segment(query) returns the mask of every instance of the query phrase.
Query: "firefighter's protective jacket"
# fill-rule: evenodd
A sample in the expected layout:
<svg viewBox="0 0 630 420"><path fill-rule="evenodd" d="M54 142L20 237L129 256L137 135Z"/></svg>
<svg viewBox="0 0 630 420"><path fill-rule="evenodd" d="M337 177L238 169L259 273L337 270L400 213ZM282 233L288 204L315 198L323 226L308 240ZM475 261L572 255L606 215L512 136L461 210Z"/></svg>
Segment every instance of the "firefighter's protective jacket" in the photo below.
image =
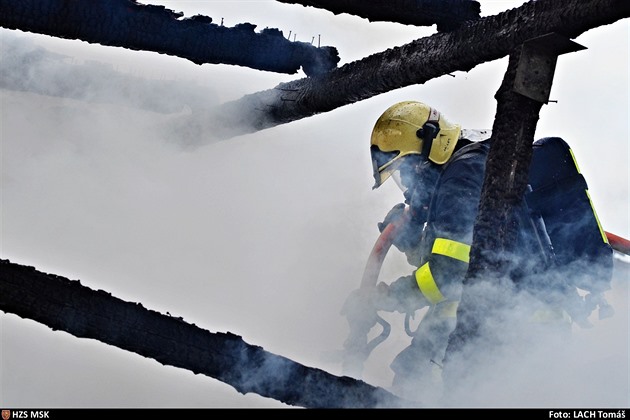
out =
<svg viewBox="0 0 630 420"><path fill-rule="evenodd" d="M435 304L446 299L458 300L462 281L468 268L468 259L472 237L472 233L477 213L484 178L486 158L489 150L488 140L466 146L455 152L450 161L444 166L436 183L427 214L426 227L410 226L411 229L422 231L422 238L417 250L418 268L414 274L415 281L421 292L430 303ZM411 209L422 204L415 202L413 195L410 200Z"/></svg>
<svg viewBox="0 0 630 420"><path fill-rule="evenodd" d="M448 300L459 301L462 281L468 268L470 247L485 174L485 165L490 146L489 139L467 145L456 151L448 163L443 166L437 179L426 217L426 226L423 218L412 219L407 226L405 235L422 232L421 240L412 248L405 250L409 262L418 268L406 281L414 281L424 297L432 304ZM562 278L573 286L597 293L608 289L612 273L612 249L607 242L589 198L586 184L574 160L569 161L560 157L560 152L572 157L571 148L560 138L548 138L537 141L534 145L534 156L530 169L530 181L536 188L529 198L535 212L534 217L542 215L552 224L548 228L553 248L559 251L559 266L569 268L580 264L589 276ZM537 267L540 272L548 268L548 255L532 237L536 232L529 231L528 218L533 215L525 204L522 209L520 233L516 248L521 258L530 267ZM422 212L426 203L415 198L420 195L412 192L407 201L412 214ZM534 273L535 287L545 288L543 277ZM425 185L418 188L430 187Z"/></svg>

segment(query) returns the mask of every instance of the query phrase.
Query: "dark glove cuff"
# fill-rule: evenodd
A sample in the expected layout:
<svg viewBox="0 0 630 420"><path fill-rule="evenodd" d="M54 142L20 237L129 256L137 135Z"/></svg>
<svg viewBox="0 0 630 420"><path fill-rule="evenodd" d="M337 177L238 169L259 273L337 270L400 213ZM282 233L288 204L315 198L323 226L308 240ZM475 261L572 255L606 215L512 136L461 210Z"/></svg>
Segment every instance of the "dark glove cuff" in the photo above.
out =
<svg viewBox="0 0 630 420"><path fill-rule="evenodd" d="M383 221L377 224L379 231L382 233L385 228L390 224L401 218L403 216L405 208L405 203L399 203L392 208L385 217Z"/></svg>

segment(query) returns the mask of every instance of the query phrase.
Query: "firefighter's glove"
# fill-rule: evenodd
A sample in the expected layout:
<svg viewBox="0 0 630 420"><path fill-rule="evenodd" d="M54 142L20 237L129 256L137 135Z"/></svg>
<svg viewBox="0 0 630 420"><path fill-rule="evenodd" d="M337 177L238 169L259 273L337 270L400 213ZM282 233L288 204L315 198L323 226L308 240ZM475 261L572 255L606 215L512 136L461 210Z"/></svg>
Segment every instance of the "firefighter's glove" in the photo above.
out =
<svg viewBox="0 0 630 420"><path fill-rule="evenodd" d="M402 313L411 313L428 305L428 303L420 291L416 283L414 275L400 277L389 285L382 282L377 285L373 298L375 306L380 310L392 312L396 311Z"/></svg>
<svg viewBox="0 0 630 420"><path fill-rule="evenodd" d="M399 221L403 216L405 208L405 203L399 203L392 208L385 217L383 221L377 224L379 230L382 234L383 231L390 223Z"/></svg>
<svg viewBox="0 0 630 420"><path fill-rule="evenodd" d="M584 298L586 305L593 310L597 307L598 309L598 316L599 320L612 317L614 314L614 310L601 293L589 293Z"/></svg>
<svg viewBox="0 0 630 420"><path fill-rule="evenodd" d="M588 319L595 307L591 301L575 293L570 295L566 300L565 309L570 316L573 322L584 329L592 328L593 324Z"/></svg>
<svg viewBox="0 0 630 420"><path fill-rule="evenodd" d="M420 291L416 283L414 275L401 277L389 285L379 282L376 286L370 287L364 287L354 290L345 301L341 313L348 318L349 322L359 323L365 323L371 325L375 325L377 321L377 312L382 311L391 312L410 313L429 305L429 303Z"/></svg>
<svg viewBox="0 0 630 420"><path fill-rule="evenodd" d="M356 328L366 329L368 330L377 323L377 309L373 303L373 296L375 293L376 287L362 287L353 291L352 291L344 303L340 314L346 317L350 325Z"/></svg>
<svg viewBox="0 0 630 420"><path fill-rule="evenodd" d="M403 225L397 230L397 233L392 242L394 246L402 252L407 252L417 245L419 241L421 233L420 231L416 231L412 225L403 219L406 205L403 203L399 203L390 210L382 222L377 223L379 231L382 233L389 224L394 223Z"/></svg>

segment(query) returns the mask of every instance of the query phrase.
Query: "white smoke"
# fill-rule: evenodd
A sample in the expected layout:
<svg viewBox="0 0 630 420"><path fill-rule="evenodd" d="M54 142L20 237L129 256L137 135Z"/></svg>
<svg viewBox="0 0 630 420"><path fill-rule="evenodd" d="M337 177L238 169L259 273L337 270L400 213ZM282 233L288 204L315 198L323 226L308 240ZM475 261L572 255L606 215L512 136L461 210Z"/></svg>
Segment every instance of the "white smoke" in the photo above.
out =
<svg viewBox="0 0 630 420"><path fill-rule="evenodd" d="M506 66L504 61L387 94L300 121L220 142L211 142L211 133L184 131L191 116L203 118L203 107L269 88L302 75L276 75L228 66L195 66L181 59L1 30L2 51L33 52L32 43L70 58L54 66L21 67L21 83L52 89L44 80L74 85L63 74L68 67L107 62L74 94L2 89L2 258L73 279L160 312L173 314L210 331L229 331L270 352L340 375L342 366L330 354L341 349L348 331L340 310L347 295L359 285L365 262L378 233L376 225L401 197L393 184L373 192L367 142L373 122L386 107L399 100L420 98L469 128L490 128L494 114L494 95ZM219 381L167 366L95 341L76 338L10 314L0 314L0 407L275 407L283 404L255 395L241 395ZM607 296L617 315L600 321L594 313L590 330L575 329L570 345L551 352L504 351L474 382L476 393L432 405L624 407L628 405L628 265L617 259L619 269ZM585 176L604 227L622 236L630 236L628 216L627 127L624 123L627 110L627 80L619 76L628 65L608 66L586 54L627 55L617 25L592 31L614 37L615 43L599 43L596 36L583 40L591 50L560 58L553 93L560 102L543 107L538 136L561 135L571 143ZM372 353L366 364L364 380L387 389L393 376L387 365L408 342L400 314L382 314L393 326L392 336ZM109 80L124 80L137 87L138 79L147 79L149 103L107 88ZM403 257L389 254L380 279L387 282L411 272ZM330 28L330 33L344 33L333 16L313 20ZM583 103L593 104L586 114L608 112L612 117L586 122ZM325 36L326 44L339 46L342 58L349 49L341 37ZM374 26L352 19L357 31L370 32ZM576 65L591 75L587 84L577 79ZM498 374L508 369L513 372L509 384ZM399 38L417 36L396 26ZM311 11L298 5L295 17ZM622 92L601 89L614 83ZM595 78L596 71L614 73ZM15 63L3 59L2 69Z"/></svg>

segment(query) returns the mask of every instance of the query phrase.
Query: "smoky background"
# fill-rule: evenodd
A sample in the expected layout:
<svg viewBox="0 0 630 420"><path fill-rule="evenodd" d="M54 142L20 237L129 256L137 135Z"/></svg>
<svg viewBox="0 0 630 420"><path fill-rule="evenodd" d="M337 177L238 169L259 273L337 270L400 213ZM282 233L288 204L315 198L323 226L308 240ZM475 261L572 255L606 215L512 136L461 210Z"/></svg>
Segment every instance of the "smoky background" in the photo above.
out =
<svg viewBox="0 0 630 420"><path fill-rule="evenodd" d="M349 330L340 310L348 294L359 285L366 259L378 235L377 224L402 197L393 182L374 192L367 144L371 128L381 112L394 102L411 98L427 102L467 128L491 128L496 103L493 97L507 65L503 60L392 92L299 121L219 142L210 131L186 130L193 122L203 126L213 106L304 75L279 75L231 66L198 66L175 57L119 49L1 29L2 258L81 281L84 285L183 319L211 331L229 331L266 350L339 375L342 368L336 357ZM256 395L242 395L226 384L94 341L77 338L4 312L0 316L0 405L19 407L276 407L284 404ZM628 23L622 22L587 32L576 40L589 49L559 57L551 97L559 102L543 106L536 137L560 135L572 146L604 228L625 237L630 237L628 186ZM489 367L498 372L511 368L510 382L486 370L476 381L467 406L627 407L629 402L628 333L628 259L618 256L612 288L606 295L616 315L601 322L594 313L592 329L575 329L571 348L559 347L553 352L504 351ZM357 18L271 2L151 2L181 11L226 18L226 26L246 21L287 31L322 35L322 45L336 45L344 63L425 36L423 30L385 23L370 24ZM402 330L403 314L383 314L394 330L390 338L373 352L365 367L365 381L386 388L391 381L390 361L410 340ZM411 272L403 256L393 251L387 256L380 279L387 282ZM500 10L523 2L487 2Z"/></svg>

